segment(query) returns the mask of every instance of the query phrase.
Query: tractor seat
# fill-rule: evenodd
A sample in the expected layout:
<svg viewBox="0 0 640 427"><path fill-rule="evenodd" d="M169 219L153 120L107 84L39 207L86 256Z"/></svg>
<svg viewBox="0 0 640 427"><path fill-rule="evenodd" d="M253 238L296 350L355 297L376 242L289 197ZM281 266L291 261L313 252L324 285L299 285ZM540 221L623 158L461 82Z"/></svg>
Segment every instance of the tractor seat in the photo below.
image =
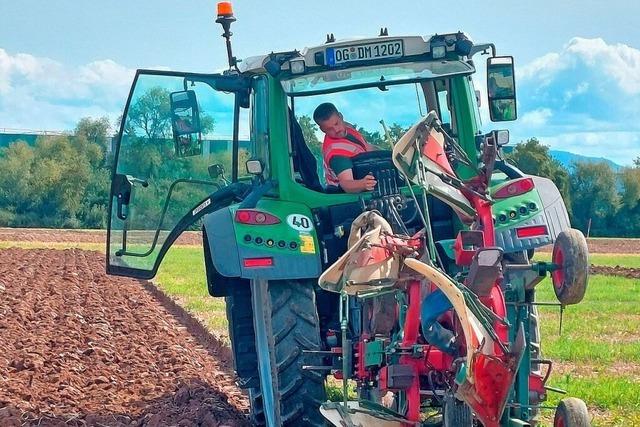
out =
<svg viewBox="0 0 640 427"><path fill-rule="evenodd" d="M292 158L294 171L299 173L302 180L302 184L315 191L324 192L318 176L317 166L317 162L315 157L305 142L302 129L291 109L289 109L290 129L291 138Z"/></svg>

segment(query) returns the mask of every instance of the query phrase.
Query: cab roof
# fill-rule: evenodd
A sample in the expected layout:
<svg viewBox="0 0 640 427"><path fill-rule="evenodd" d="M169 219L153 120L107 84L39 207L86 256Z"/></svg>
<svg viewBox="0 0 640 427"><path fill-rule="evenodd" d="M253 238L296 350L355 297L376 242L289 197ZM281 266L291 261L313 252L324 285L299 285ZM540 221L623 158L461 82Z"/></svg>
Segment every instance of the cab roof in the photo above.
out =
<svg viewBox="0 0 640 427"><path fill-rule="evenodd" d="M238 64L239 71L243 73L255 73L269 71L269 62L275 59L283 70L289 70L288 61L292 59L303 59L307 69L323 69L339 67L347 68L356 64L363 65L363 60L342 60L337 63L336 57L347 50L353 51L359 49L373 48L395 42L401 45L401 55L383 57L388 62L395 62L415 60L434 59L434 47L449 56L456 55L460 59L470 58L477 51L487 49L490 45L475 46L463 32L440 34L429 36L388 36L385 30L381 30L381 35L376 37L349 38L335 41L332 34L327 36L327 40L324 44L291 51L279 52L274 52L270 54L248 57ZM377 58L369 59L375 62Z"/></svg>

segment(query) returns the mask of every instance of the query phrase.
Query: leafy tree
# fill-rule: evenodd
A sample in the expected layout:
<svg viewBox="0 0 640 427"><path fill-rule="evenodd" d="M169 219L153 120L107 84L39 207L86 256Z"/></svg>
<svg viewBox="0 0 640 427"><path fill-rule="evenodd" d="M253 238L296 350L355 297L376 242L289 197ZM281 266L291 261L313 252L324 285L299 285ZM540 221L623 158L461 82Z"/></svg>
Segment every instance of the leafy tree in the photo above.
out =
<svg viewBox="0 0 640 427"><path fill-rule="evenodd" d="M124 133L130 136L143 136L150 140L165 139L169 138L171 134L171 128L170 93L167 89L158 86L150 89L139 97L130 105L125 124Z"/></svg>
<svg viewBox="0 0 640 427"><path fill-rule="evenodd" d="M388 128L389 136L395 144L410 128L411 127L404 127L396 123L394 123Z"/></svg>
<svg viewBox="0 0 640 427"><path fill-rule="evenodd" d="M622 169L618 176L620 183L620 208L616 216L615 225L616 234L628 237L634 236L635 237L640 236L640 158L634 161L634 166Z"/></svg>
<svg viewBox="0 0 640 427"><path fill-rule="evenodd" d="M108 150L110 143L110 139L109 135L111 127L108 117L102 117L97 119L93 119L89 117L85 117L80 120L76 126L74 133L75 137L83 137L86 141L96 145L101 148L103 153Z"/></svg>
<svg viewBox="0 0 640 427"><path fill-rule="evenodd" d="M591 229L594 235L610 235L614 217L619 206L620 199L616 189L616 177L611 167L605 162L598 163L576 162L570 181L570 188L572 196L574 225L586 232L589 220L591 219Z"/></svg>
<svg viewBox="0 0 640 427"><path fill-rule="evenodd" d="M383 137L379 131L374 131L372 132L367 130L362 127L358 127L357 125L354 125L358 131L365 139L368 143L384 149L388 149L391 147L388 143Z"/></svg>
<svg viewBox="0 0 640 427"><path fill-rule="evenodd" d="M0 168L3 172L0 176L0 225L8 226L75 227L104 227L108 202L110 176L108 167L105 163L105 152L108 140L109 122L107 118L94 119L84 118L78 122L74 135L64 136L44 136L37 139L34 146L30 146L24 142L17 142L2 150L0 157Z"/></svg>
<svg viewBox="0 0 640 427"><path fill-rule="evenodd" d="M32 180L31 173L34 157L34 153L33 148L23 141L16 141L7 147L0 150L0 192L0 225L5 226L13 224L17 216L29 210L32 206L31 191L30 184Z"/></svg>
<svg viewBox="0 0 640 427"><path fill-rule="evenodd" d="M318 128L317 124L313 120L309 115L303 115L298 118L299 125L300 124L305 142L312 152L317 158L322 158L322 143L317 136Z"/></svg>
<svg viewBox="0 0 640 427"><path fill-rule="evenodd" d="M549 153L549 147L542 144L535 138L530 138L526 142L517 144L511 152L506 155L507 159L516 165L521 170L525 173L545 177L552 180L558 188L569 211L572 212L572 202L569 182L570 178L569 173L557 160L553 159Z"/></svg>

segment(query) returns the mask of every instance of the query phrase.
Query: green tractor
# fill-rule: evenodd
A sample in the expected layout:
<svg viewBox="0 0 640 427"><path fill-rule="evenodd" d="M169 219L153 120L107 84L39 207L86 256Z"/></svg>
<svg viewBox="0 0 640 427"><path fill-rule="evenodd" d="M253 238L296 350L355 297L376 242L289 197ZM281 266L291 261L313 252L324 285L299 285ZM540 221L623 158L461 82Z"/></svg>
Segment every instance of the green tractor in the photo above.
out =
<svg viewBox="0 0 640 427"><path fill-rule="evenodd" d="M480 132L479 93L473 86L477 55L486 55L489 111L493 122L517 119L513 57L497 56L494 44L475 44L461 32L428 36L390 36L384 28L377 37L337 41L331 33L323 45L238 60L232 54L230 26L235 19L228 3L220 3L217 22L223 25L230 69L218 74L138 70L127 102L115 148L107 249L107 273L150 280L168 250L184 231L201 229L209 294L225 298L237 382L250 396L252 424L269 426L334 425L414 426L418 425L483 426L534 425L546 399L551 362L542 357L534 288L549 273L560 305L579 303L587 286L587 251L584 236L572 228L560 194L551 180L524 174L502 157L501 148L508 143L508 131ZM352 157L355 178L372 173L378 182L372 192L345 193L324 183L321 148L310 117L316 106L329 100L366 125L381 123L382 130L366 133L381 149ZM567 397L556 408L556 426L589 426L588 410L581 400ZM328 402L325 386L328 376L343 379L342 402ZM536 247L554 244L552 263L533 262L531 258Z"/></svg>

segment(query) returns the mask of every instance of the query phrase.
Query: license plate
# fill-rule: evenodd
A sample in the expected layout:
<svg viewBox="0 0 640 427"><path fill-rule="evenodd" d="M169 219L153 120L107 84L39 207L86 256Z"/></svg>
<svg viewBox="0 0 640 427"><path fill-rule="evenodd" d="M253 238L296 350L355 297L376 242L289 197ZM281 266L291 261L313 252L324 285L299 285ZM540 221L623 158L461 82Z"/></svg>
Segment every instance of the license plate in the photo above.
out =
<svg viewBox="0 0 640 427"><path fill-rule="evenodd" d="M402 57L404 54L403 44L401 40L389 41L363 44L331 48L326 49L327 66L334 66L346 63L371 60Z"/></svg>

